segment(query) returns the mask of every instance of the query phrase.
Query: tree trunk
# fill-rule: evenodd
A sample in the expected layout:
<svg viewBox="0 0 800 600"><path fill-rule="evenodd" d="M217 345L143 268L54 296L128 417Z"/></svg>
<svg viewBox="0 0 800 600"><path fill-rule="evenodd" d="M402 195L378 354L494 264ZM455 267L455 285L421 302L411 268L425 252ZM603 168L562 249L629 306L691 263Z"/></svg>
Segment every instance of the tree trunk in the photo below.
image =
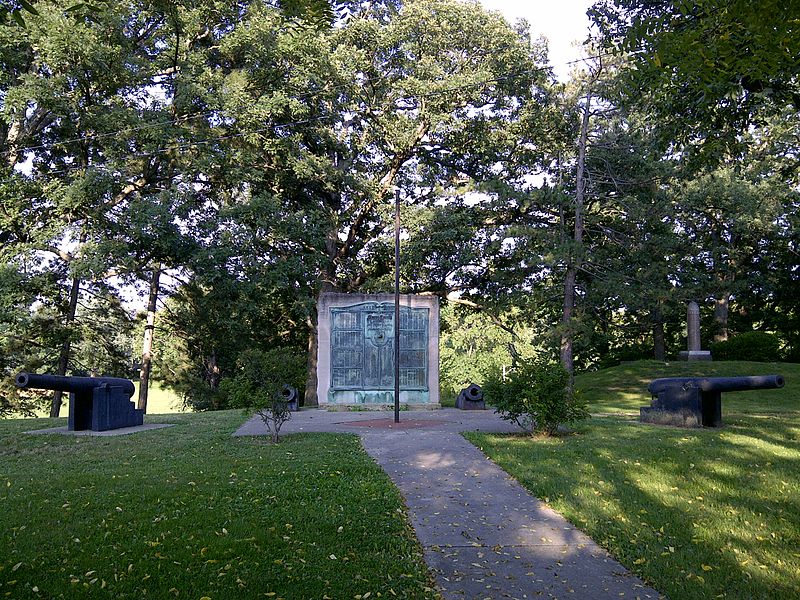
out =
<svg viewBox="0 0 800 600"><path fill-rule="evenodd" d="M19 160L20 151L19 150L19 142L23 132L23 125L21 121L16 120L11 123L8 129L6 140L8 147L6 155L6 164L12 171Z"/></svg>
<svg viewBox="0 0 800 600"><path fill-rule="evenodd" d="M654 352L654 359L662 362L666 360L666 350L664 325L660 307L656 307L651 311L652 332Z"/></svg>
<svg viewBox="0 0 800 600"><path fill-rule="evenodd" d="M81 279L77 277L74 277L71 284L70 295L67 313L65 319L65 325L68 330L74 321L76 313ZM57 371L57 375L62 376L66 375L69 362L71 347L71 341L69 337L70 332L67 330L67 338L63 343L60 352ZM63 391L57 389L53 395L50 412L50 417L55 418L59 416L62 400Z"/></svg>
<svg viewBox="0 0 800 600"><path fill-rule="evenodd" d="M317 407L320 400L317 395L317 388L318 380L317 373L318 351L318 330L319 316L315 307L307 319L309 331L307 366L307 375L304 396L304 406ZM323 293L335 291L336 271L336 265L339 259L338 232L333 228L326 237L326 252L329 259L328 265L318 276L319 293L317 300Z"/></svg>
<svg viewBox="0 0 800 600"><path fill-rule="evenodd" d="M570 375L570 388L574 377L573 326L572 322L575 303L575 292L578 270L582 261L583 211L585 179L584 175L592 92L588 91L586 95L578 144L578 153L574 215L574 245L570 253L569 262L565 276L561 344L561 362Z"/></svg>
<svg viewBox="0 0 800 600"><path fill-rule="evenodd" d="M155 315L157 307L157 301L159 290L161 270L161 264L154 265L151 279L150 286L145 329L144 332L140 376L140 383L137 407L146 413L150 378L152 363L152 351L154 332Z"/></svg>
<svg viewBox="0 0 800 600"><path fill-rule="evenodd" d="M307 375L304 399L304 406L319 406L319 399L317 395L317 386L318 382L317 371L318 353L319 349L318 342L318 330L319 316L316 311L316 306L314 311L307 319L309 330L308 355L307 362ZM320 290L320 295L327 292L336 291L333 282L333 277L329 272L323 279Z"/></svg>
<svg viewBox="0 0 800 600"><path fill-rule="evenodd" d="M217 394L215 393L219 388L221 377L221 372L218 361L216 349L212 349L210 355L206 358L204 366L205 370L205 381L209 388L211 397L211 409L215 410L219 408Z"/></svg>
<svg viewBox="0 0 800 600"><path fill-rule="evenodd" d="M307 322L309 329L308 351L307 362L307 377L304 395L304 406L309 407L309 406L316 407L319 403L317 392L318 379L317 374L318 350L318 316L315 311L314 315L309 315Z"/></svg>
<svg viewBox="0 0 800 600"><path fill-rule="evenodd" d="M564 367L570 374L571 379L574 372L574 362L572 321L575 302L576 270L573 264L567 270L565 277L562 322L562 328L560 348L560 356L561 362Z"/></svg>
<svg viewBox="0 0 800 600"><path fill-rule="evenodd" d="M714 318L716 326L714 337L714 342L726 341L728 338L728 322L730 295L729 293L724 293L715 301Z"/></svg>

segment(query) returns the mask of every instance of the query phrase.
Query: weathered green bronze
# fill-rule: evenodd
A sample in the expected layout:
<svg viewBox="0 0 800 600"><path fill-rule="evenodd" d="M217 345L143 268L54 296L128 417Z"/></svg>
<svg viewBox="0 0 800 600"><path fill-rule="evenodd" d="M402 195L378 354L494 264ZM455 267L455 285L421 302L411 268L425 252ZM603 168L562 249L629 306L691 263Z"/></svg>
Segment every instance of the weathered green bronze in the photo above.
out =
<svg viewBox="0 0 800 600"><path fill-rule="evenodd" d="M330 354L331 358L329 402L336 403L347 397L356 403L379 404L391 404L393 400L394 378L394 304L387 302L367 302L348 306L331 308ZM428 340L429 310L425 308L400 307L400 388L410 400L422 403L429 401L428 376Z"/></svg>

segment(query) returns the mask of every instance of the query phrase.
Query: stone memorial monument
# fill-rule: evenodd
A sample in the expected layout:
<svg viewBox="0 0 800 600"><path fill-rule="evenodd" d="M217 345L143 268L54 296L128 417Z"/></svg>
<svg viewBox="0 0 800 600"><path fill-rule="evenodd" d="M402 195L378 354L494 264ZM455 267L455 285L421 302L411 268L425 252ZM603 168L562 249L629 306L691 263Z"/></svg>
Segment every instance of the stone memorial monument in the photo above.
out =
<svg viewBox="0 0 800 600"><path fill-rule="evenodd" d="M385 406L394 404L394 294L357 294L323 293L318 302L318 332L317 393L320 406L340 405L345 406L360 405ZM439 405L439 314L438 299L434 296L400 295L400 403L409 407Z"/></svg>
<svg viewBox="0 0 800 600"><path fill-rule="evenodd" d="M683 360L692 361L712 361L711 351L701 350L700 333L700 312L699 305L693 301L687 306L687 341L688 351L679 353L679 357Z"/></svg>

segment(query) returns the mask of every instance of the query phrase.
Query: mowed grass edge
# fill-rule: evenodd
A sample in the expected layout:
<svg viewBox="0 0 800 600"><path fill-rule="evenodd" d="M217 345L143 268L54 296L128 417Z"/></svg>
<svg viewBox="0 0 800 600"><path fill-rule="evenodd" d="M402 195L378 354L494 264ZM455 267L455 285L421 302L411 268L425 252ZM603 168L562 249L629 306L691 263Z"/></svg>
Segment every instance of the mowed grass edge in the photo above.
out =
<svg viewBox="0 0 800 600"><path fill-rule="evenodd" d="M19 420L0 423L0 597L31 598L87 597L154 598L437 598L396 487L363 450L356 435L306 434L287 436L276 446L259 437L230 437L244 418L239 411L158 417L157 421L174 423L175 427L118 437L29 436L21 431L64 422Z"/></svg>
<svg viewBox="0 0 800 600"><path fill-rule="evenodd" d="M787 385L783 390L738 393L751 398L727 402L738 394L723 395L723 416L726 426L721 429L682 429L641 424L630 418L605 416L582 423L572 435L552 439L470 433L464 435L529 490L575 524L638 575L671 598L691 599L720 598L800 598L800 403L798 393L797 365L778 365L775 370L753 363L745 363L753 373L786 373ZM592 412L625 411L643 381L654 377L679 376L662 367L652 372L650 363L639 363L585 376L593 387ZM720 363L713 372L735 372L734 365ZM604 396L599 381L615 383ZM586 385L587 379L576 378L578 387Z"/></svg>

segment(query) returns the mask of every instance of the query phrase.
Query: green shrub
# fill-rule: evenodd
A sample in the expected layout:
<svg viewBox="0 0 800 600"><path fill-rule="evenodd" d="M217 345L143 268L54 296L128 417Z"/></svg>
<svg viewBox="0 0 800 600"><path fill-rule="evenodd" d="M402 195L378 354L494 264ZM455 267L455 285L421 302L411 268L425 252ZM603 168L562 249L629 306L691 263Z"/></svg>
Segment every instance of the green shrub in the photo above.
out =
<svg viewBox="0 0 800 600"><path fill-rule="evenodd" d="M485 313L466 310L462 307L449 305L442 309L441 318L440 361L440 386L443 398L452 399L453 405L460 390L466 385L473 383L482 385L486 376L493 371L511 364L511 357L507 346L515 341L511 333L498 327Z"/></svg>
<svg viewBox="0 0 800 600"><path fill-rule="evenodd" d="M182 399L184 406L194 411L205 411L222 410L227 408L227 397L223 389L216 388L212 388L207 380L187 370L180 379L177 379L168 386L173 391Z"/></svg>
<svg viewBox="0 0 800 600"><path fill-rule="evenodd" d="M568 389L569 376L567 372L560 364L538 360L520 362L504 379L499 372L493 373L485 382L483 388L485 398L505 420L512 421L531 433L553 434L559 425L570 423L588 417L587 405Z"/></svg>
<svg viewBox="0 0 800 600"><path fill-rule="evenodd" d="M272 442L276 444L279 440L279 431L283 424L291 418L291 413L288 402L277 392L266 404L261 406L256 412L261 419L267 430L270 434Z"/></svg>
<svg viewBox="0 0 800 600"><path fill-rule="evenodd" d="M279 347L265 351L253 349L242 352L237 359L235 376L225 380L219 385L225 397L225 408L241 408L262 407L270 404L286 383L298 389L298 393L302 394L306 372L305 357L291 349Z"/></svg>
<svg viewBox="0 0 800 600"><path fill-rule="evenodd" d="M800 363L800 342L796 341L789 341L784 349L784 353L783 360L790 363Z"/></svg>
<svg viewBox="0 0 800 600"><path fill-rule="evenodd" d="M753 331L740 334L725 341L712 343L710 349L714 360L773 362L782 360L781 354L780 341L776 335L764 332Z"/></svg>

